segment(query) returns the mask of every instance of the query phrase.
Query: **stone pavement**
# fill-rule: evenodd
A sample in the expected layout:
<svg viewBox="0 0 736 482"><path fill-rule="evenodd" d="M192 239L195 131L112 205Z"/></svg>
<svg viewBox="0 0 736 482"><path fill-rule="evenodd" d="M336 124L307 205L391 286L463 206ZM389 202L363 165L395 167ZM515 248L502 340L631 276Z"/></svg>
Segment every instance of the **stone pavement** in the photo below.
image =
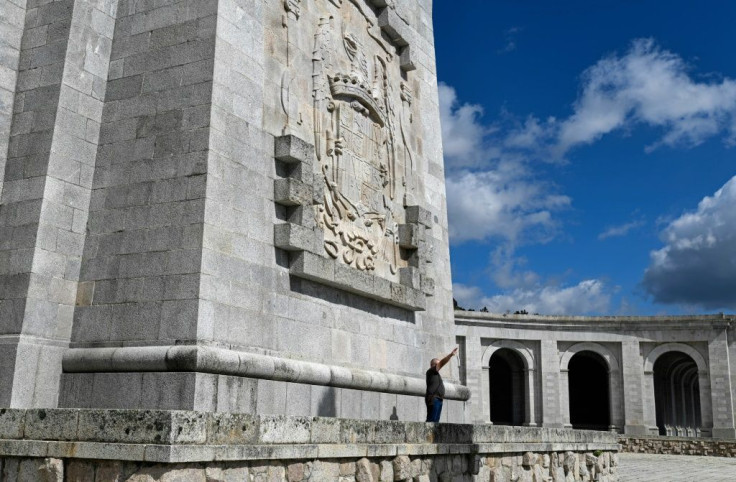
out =
<svg viewBox="0 0 736 482"><path fill-rule="evenodd" d="M619 457L619 465L618 470L620 482L700 482L723 481L736 481L736 458L700 456L670 455L658 455L621 453Z"/></svg>

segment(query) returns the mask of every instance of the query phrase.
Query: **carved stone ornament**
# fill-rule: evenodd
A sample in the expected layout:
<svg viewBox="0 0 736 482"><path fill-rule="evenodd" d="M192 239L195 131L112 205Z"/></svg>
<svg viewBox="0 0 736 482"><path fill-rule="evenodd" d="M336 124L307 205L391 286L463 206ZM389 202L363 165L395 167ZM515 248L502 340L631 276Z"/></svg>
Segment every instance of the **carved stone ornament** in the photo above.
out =
<svg viewBox="0 0 736 482"><path fill-rule="evenodd" d="M342 2L339 16L324 16L316 27L313 56L314 140L317 161L324 183L323 202L316 206L317 225L324 230L324 250L331 257L344 264L397 281L399 269L408 265L402 258L398 240L398 225L405 223L404 202L407 184L405 178L412 166L409 142L408 115L401 116L406 103L410 109L411 96L406 85L402 85L401 71L397 56L390 54L372 30L375 24L367 7L358 8L359 1Z"/></svg>

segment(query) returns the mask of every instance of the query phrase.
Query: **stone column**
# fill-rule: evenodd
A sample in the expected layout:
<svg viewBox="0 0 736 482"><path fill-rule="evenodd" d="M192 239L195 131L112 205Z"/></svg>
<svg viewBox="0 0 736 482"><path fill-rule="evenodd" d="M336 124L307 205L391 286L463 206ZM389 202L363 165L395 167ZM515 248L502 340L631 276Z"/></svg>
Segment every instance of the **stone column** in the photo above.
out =
<svg viewBox="0 0 736 482"><path fill-rule="evenodd" d="M0 373L0 383L4 388L0 405L15 407L52 407L57 405L62 353L70 338L89 208L95 159L100 136L100 127L117 5L111 0L63 0L54 2L37 2L25 12L25 28L21 42L11 131L0 206L0 326L6 342L0 349L3 369ZM15 23L22 12L3 1L3 16L7 11ZM26 2L10 2L22 9Z"/></svg>
<svg viewBox="0 0 736 482"><path fill-rule="evenodd" d="M699 370L698 375L700 394L701 424L701 433L706 437L712 437L713 420L711 380L708 372Z"/></svg>
<svg viewBox="0 0 736 482"><path fill-rule="evenodd" d="M713 426L712 437L717 438L736 438L736 432L734 421L732 390L729 370L730 366L727 332L724 327L708 344L708 353L712 400Z"/></svg>
<svg viewBox="0 0 736 482"><path fill-rule="evenodd" d="M478 418L479 423L492 423L491 417L490 398L490 366L483 366L480 374L481 380L481 413L479 419Z"/></svg>
<svg viewBox="0 0 736 482"><path fill-rule="evenodd" d="M524 374L525 378L524 382L525 384L525 405L526 409L525 420L524 426L528 426L533 427L537 426L536 415L535 377L537 371L532 367L525 370Z"/></svg>
<svg viewBox="0 0 736 482"><path fill-rule="evenodd" d="M563 428L563 422L561 405L562 397L567 400L569 396L567 392L566 373L564 387L561 382L560 363L556 340L541 340L541 346L540 353L542 381L542 426L546 427Z"/></svg>
<svg viewBox="0 0 736 482"><path fill-rule="evenodd" d="M643 372L642 395L643 421L644 428L649 435L656 435L659 433L656 421L656 402L653 370L646 370Z"/></svg>
<svg viewBox="0 0 736 482"><path fill-rule="evenodd" d="M624 433L628 435L645 435L649 433L647 427L644 423L644 411L642 394L643 378L643 362L640 351L638 339L623 341L621 348L622 350L622 366L623 388L621 395L623 399L624 411Z"/></svg>
<svg viewBox="0 0 736 482"><path fill-rule="evenodd" d="M560 410L564 429L565 428L572 428L571 419L569 393L569 369L565 368L560 370L559 379L560 380L559 384L560 390L559 394L560 398Z"/></svg>
<svg viewBox="0 0 736 482"><path fill-rule="evenodd" d="M623 395L621 391L622 385L622 372L618 369L613 369L608 371L609 385L609 413L610 421L609 430L616 432L620 431L622 427L623 415L622 399Z"/></svg>

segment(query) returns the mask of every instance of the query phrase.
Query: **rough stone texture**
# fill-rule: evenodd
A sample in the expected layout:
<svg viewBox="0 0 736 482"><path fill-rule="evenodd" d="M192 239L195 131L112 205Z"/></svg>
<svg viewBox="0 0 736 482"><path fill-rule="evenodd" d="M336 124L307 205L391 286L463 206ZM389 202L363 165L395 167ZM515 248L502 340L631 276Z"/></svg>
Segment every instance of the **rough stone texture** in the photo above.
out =
<svg viewBox="0 0 736 482"><path fill-rule="evenodd" d="M621 452L628 453L657 454L680 455L714 456L725 457L736 457L736 441L732 440L716 439L690 438L662 437L627 437L623 436L618 439L621 445Z"/></svg>
<svg viewBox="0 0 736 482"><path fill-rule="evenodd" d="M531 447L547 447L553 452L565 444L576 447L596 444L606 450L616 446L617 439L615 434L604 432L480 425L440 424L310 417L297 417L182 411L149 410L45 409L4 409L0 415L0 439L20 446L37 441L62 453L65 448L80 444L103 449L109 443L112 453L119 444L191 446L268 445L288 444L304 451L337 445L347 454L359 449L361 445L383 446L395 450L404 444L437 451L436 445L500 444L497 450L512 451L525 444ZM531 465L537 462L532 455L527 455L524 462ZM396 463L410 465L408 460L399 458ZM165 460L171 455L162 452L158 458ZM412 470L393 467L398 472Z"/></svg>
<svg viewBox="0 0 736 482"><path fill-rule="evenodd" d="M229 482L248 480L270 482L287 482L368 481L372 480L426 482L433 480L471 480L475 482L509 482L557 480L550 469L537 464L529 467L520 465L521 454L506 455L482 454L472 455L479 463L473 468L467 463L468 455L464 454L443 455L387 458L378 456L349 460L275 461L255 460L247 462L219 463L215 465L196 463L162 465L142 462L116 462L80 459L20 458L1 458L2 468L0 474L3 480L22 482L63 482L66 472L66 480L85 481L110 481L114 480L171 482ZM562 480L574 482L580 481L613 482L618 480L616 467L607 467L593 476L589 473L577 475L570 471L561 472ZM402 472L391 472L390 465L405 467ZM575 453L573 457L585 459L586 453ZM369 467L374 464L376 471Z"/></svg>

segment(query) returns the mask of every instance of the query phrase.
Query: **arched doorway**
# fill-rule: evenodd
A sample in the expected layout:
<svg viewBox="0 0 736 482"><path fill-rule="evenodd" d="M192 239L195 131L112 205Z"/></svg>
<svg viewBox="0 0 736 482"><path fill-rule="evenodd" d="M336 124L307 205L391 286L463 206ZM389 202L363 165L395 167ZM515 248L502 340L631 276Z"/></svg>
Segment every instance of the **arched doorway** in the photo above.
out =
<svg viewBox="0 0 736 482"><path fill-rule="evenodd" d="M660 435L683 436L698 436L698 432L701 425L700 390L697 365L693 358L683 352L673 351L661 355L656 361L653 368L654 378L656 422Z"/></svg>
<svg viewBox="0 0 736 482"><path fill-rule="evenodd" d="M503 348L494 352L490 359L489 365L490 407L490 419L493 424L502 425L523 425L526 410L525 403L525 376L524 363L520 355L511 349Z"/></svg>
<svg viewBox="0 0 736 482"><path fill-rule="evenodd" d="M572 356L568 365L569 401L570 405L570 422L575 429L608 430L611 423L610 419L609 372L605 359L597 353L590 351L581 351Z"/></svg>

